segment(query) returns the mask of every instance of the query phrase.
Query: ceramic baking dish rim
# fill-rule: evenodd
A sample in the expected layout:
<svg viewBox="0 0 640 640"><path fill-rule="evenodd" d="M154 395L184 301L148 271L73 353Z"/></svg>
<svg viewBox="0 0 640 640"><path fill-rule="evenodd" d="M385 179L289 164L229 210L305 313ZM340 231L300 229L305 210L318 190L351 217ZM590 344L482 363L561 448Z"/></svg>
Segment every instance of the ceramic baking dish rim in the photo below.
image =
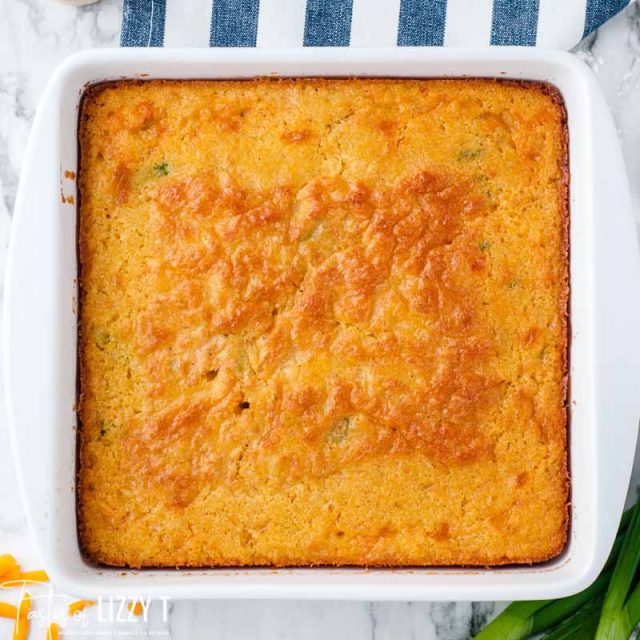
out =
<svg viewBox="0 0 640 640"><path fill-rule="evenodd" d="M605 560L613 538L633 459L638 410L629 379L638 379L640 356L628 340L638 329L639 305L621 291L626 281L638 283L638 258L624 169L612 122L596 83L587 68L569 54L517 48L496 48L488 50L404 49L380 51L349 49L278 51L244 50L122 50L89 52L69 58L52 78L36 115L16 204L5 291L5 378L10 429L27 509L46 567L61 589L86 596L139 594L181 597L291 597L346 599L524 599L561 596L584 587L595 577ZM77 107L85 84L119 78L222 78L272 75L355 76L360 75L408 77L497 77L548 81L560 90L567 108L570 151L571 287L571 366L572 392L570 454L574 500L569 544L561 557L538 566L485 569L228 569L127 571L90 566L81 558L77 544L75 513L75 337L77 304L75 275L75 183L69 172L76 168ZM610 222L608 240L598 233L605 211ZM598 312L612 304L622 312L619 316ZM606 464L607 456L616 456L615 470ZM38 402L33 402L31 391L39 392Z"/></svg>

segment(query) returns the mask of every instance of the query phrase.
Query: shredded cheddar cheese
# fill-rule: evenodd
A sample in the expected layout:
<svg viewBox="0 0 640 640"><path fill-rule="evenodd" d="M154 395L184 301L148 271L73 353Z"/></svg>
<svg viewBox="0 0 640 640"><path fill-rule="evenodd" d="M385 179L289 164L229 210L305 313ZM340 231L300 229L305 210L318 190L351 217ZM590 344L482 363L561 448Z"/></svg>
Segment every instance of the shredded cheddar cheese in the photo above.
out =
<svg viewBox="0 0 640 640"><path fill-rule="evenodd" d="M50 581L45 570L22 571L14 556L9 554L0 555L0 588L12 588L23 586L27 583L42 583ZM12 640L27 640L30 628L29 615L32 609L32 599L30 594L25 591L18 606L7 603L0 602L0 617L7 618L15 620L12 635ZM47 630L47 640L60 640L59 627L56 623L51 623Z"/></svg>
<svg viewBox="0 0 640 640"><path fill-rule="evenodd" d="M25 592L18 606L16 620L13 632L13 640L24 640L28 637L30 623L28 617L31 610L31 598L30 594Z"/></svg>
<svg viewBox="0 0 640 640"><path fill-rule="evenodd" d="M83 610L96 604L96 601L88 600L81 600L70 603L68 607L68 615L73 616L77 612L83 611Z"/></svg>
<svg viewBox="0 0 640 640"><path fill-rule="evenodd" d="M17 608L13 605L4 602L0 602L0 616L5 618L14 619L17 617Z"/></svg>
<svg viewBox="0 0 640 640"><path fill-rule="evenodd" d="M18 616L21 620L23 618L27 619L28 615L31 610L31 595L27 592L25 592L19 604L18 609Z"/></svg>
<svg viewBox="0 0 640 640"><path fill-rule="evenodd" d="M20 572L18 576L18 580L29 582L48 582L49 578L47 574L44 570L37 570L33 571L25 572Z"/></svg>
<svg viewBox="0 0 640 640"><path fill-rule="evenodd" d="M30 625L28 618L18 618L14 627L13 636L13 640L24 640L28 637Z"/></svg>
<svg viewBox="0 0 640 640"><path fill-rule="evenodd" d="M29 571L23 572L20 565L16 561L15 557L9 554L0 556L0 588L13 588L24 585L25 583L42 582L49 582L48 574L42 570Z"/></svg>
<svg viewBox="0 0 640 640"><path fill-rule="evenodd" d="M139 616L143 613L143 609L142 604L138 601L134 602L129 602L128 607L129 611L133 613L133 615L138 616Z"/></svg>
<svg viewBox="0 0 640 640"><path fill-rule="evenodd" d="M15 557L9 554L0 556L0 582L14 579L20 572L20 567L17 563Z"/></svg>

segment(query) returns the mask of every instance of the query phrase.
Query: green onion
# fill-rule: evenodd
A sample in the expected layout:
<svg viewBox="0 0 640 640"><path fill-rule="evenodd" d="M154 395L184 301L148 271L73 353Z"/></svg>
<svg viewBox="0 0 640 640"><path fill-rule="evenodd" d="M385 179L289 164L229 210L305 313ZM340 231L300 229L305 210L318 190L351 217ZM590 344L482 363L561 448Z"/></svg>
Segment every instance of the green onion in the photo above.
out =
<svg viewBox="0 0 640 640"><path fill-rule="evenodd" d="M533 623L533 615L548 604L549 600L542 600L538 601L533 601L515 602L511 604L497 617L475 636L476 640L520 640L527 637L532 633Z"/></svg>
<svg viewBox="0 0 640 640"><path fill-rule="evenodd" d="M601 612L604 595L600 595L587 603L576 613L563 621L551 631L543 636L542 640L592 640L594 637L594 632Z"/></svg>
<svg viewBox="0 0 640 640"><path fill-rule="evenodd" d="M572 615L597 596L605 593L611 576L612 571L602 572L591 586L579 593L568 597L553 601L542 609L535 613L533 617L532 633L538 633L550 628Z"/></svg>
<svg viewBox="0 0 640 640"><path fill-rule="evenodd" d="M594 583L587 589L575 595L553 601L534 601L513 603L499 616L476 636L477 639L494 640L520 640L548 629L568 618L573 617L592 601L599 597L601 605L611 575L611 571L602 573Z"/></svg>
<svg viewBox="0 0 640 640"><path fill-rule="evenodd" d="M569 617L574 618L594 598L605 591L612 575L610 569L616 560L625 540L625 535L635 513L640 511L635 505L622 515L616 539L602 573L594 583L582 592L559 600L550 600L515 602L510 605L476 636L476 640L520 640L541 632ZM637 606L638 617L640 620L640 591Z"/></svg>
<svg viewBox="0 0 640 640"><path fill-rule="evenodd" d="M474 160L480 157L483 153L483 149L479 148L469 148L467 149L462 149L459 153L457 157L457 161L463 161Z"/></svg>
<svg viewBox="0 0 640 640"><path fill-rule="evenodd" d="M168 163L165 162L154 165L153 170L156 176L158 177L167 176L169 173L169 168Z"/></svg>
<svg viewBox="0 0 640 640"><path fill-rule="evenodd" d="M634 626L629 616L630 611L624 606L640 560L640 509L635 509L621 548L605 598L599 624L595 636L596 640L628 640ZM634 613L636 608L635 592L630 600Z"/></svg>
<svg viewBox="0 0 640 640"><path fill-rule="evenodd" d="M630 628L634 629L640 622L640 585L638 585L628 599L624 609L624 613L627 619Z"/></svg>

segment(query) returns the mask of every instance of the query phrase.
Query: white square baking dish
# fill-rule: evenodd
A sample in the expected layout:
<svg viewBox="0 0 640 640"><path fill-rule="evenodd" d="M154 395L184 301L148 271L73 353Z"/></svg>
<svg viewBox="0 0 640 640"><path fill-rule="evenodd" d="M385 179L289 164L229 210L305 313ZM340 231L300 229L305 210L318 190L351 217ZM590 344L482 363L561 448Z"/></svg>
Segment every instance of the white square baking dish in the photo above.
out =
<svg viewBox="0 0 640 640"><path fill-rule="evenodd" d="M640 406L640 297L635 294L640 282L640 263L624 167L613 123L595 80L588 68L570 54L522 48L496 48L477 50L399 48L391 50L326 49L285 51L249 50L108 50L88 52L69 58L53 75L37 111L16 202L6 280L4 328L5 376L9 422L26 508L47 570L59 589L82 596L170 596L176 598L295 598L405 600L463 600L530 599L560 597L582 589L594 579L606 560L623 506L634 453ZM88 83L121 78L235 78L267 75L304 76L500 77L548 81L557 87L564 98L568 116L570 155L571 382L570 463L572 489L571 527L568 545L561 556L544 564L530 567L369 570L351 568L160 570L127 571L89 565L81 556L76 533L75 490L76 452L76 326L77 318L75 181L70 173L77 165L77 122L80 97Z"/></svg>

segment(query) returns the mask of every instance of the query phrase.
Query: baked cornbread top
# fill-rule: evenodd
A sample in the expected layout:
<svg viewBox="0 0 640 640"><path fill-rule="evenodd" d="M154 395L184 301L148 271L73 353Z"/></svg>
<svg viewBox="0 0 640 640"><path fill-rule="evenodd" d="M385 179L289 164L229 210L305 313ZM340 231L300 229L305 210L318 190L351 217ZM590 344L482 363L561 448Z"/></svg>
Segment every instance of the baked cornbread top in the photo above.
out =
<svg viewBox="0 0 640 640"><path fill-rule="evenodd" d="M82 107L79 235L81 303L79 363L81 372L80 528L85 550L98 561L129 565L286 564L479 564L541 560L559 552L566 538L566 419L567 331L566 138L562 105L554 91L542 85L481 80L266 80L121 82L90 88Z"/></svg>

